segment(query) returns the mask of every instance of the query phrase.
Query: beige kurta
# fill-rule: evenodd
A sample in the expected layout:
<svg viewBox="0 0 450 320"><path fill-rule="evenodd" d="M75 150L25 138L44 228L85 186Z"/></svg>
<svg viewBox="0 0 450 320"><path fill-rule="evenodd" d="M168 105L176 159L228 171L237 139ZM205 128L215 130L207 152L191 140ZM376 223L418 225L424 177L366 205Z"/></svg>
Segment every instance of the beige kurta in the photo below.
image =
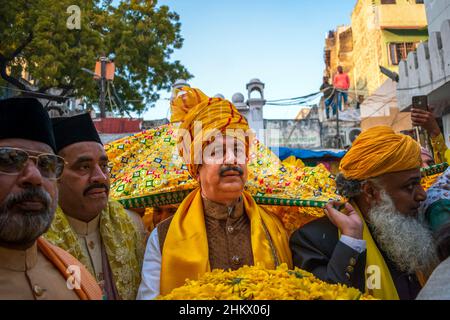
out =
<svg viewBox="0 0 450 320"><path fill-rule="evenodd" d="M85 257L88 257L89 267L95 271L95 276L98 281L103 281L104 277L103 275L102 252L102 243L99 228L100 215L96 217L89 222L85 222L66 215L69 223L77 235L81 248Z"/></svg>
<svg viewBox="0 0 450 320"><path fill-rule="evenodd" d="M103 247L101 237L99 224L100 222L100 215L89 222L85 222L66 215L68 221L72 228L78 236L78 240L85 256L89 258L90 268L96 272L95 276L100 282L104 277L104 273L102 259L102 251ZM140 217L137 213L127 210L125 210L132 221L141 238L144 239L146 235L146 232L142 221Z"/></svg>
<svg viewBox="0 0 450 320"><path fill-rule="evenodd" d="M80 245L84 256L88 258L89 267L94 271L94 275L97 280L99 285L103 291L106 299L111 300L119 299L119 297L107 256L105 248L103 244L100 229L101 220L99 215L89 222L85 222L77 219L70 216L66 215L67 220L77 236ZM144 238L145 232L142 221L141 220L136 213L127 210L127 213L130 217L139 234Z"/></svg>
<svg viewBox="0 0 450 320"><path fill-rule="evenodd" d="M89 267L94 271L94 275L99 285L103 292L106 299L111 300L118 299L117 289L116 289L105 250L103 245L99 227L100 219L100 215L89 222L82 221L69 216L66 216L70 225L76 234L84 256L88 258Z"/></svg>
<svg viewBox="0 0 450 320"><path fill-rule="evenodd" d="M8 299L27 300L79 300L78 295L72 290L68 288L66 280L63 276L54 266L38 249L36 243L32 247L26 250L16 250L0 247L0 300Z"/></svg>

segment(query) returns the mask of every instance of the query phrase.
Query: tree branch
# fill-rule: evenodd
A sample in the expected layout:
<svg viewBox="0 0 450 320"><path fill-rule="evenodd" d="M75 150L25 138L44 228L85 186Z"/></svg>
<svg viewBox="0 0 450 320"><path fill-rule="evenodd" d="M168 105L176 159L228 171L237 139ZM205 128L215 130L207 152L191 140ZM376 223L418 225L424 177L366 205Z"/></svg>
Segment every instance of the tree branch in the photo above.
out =
<svg viewBox="0 0 450 320"><path fill-rule="evenodd" d="M13 52L11 56L8 60L10 61L12 60L20 54L23 50L33 39L33 33L31 30L26 40Z"/></svg>
<svg viewBox="0 0 450 320"><path fill-rule="evenodd" d="M10 57L6 57L2 54L0 52L0 76L6 81L10 83L16 87L21 90L29 90L29 88L17 79L7 74L7 71L6 71L8 63L17 57L23 50L32 40L33 38L33 34L31 30L26 40L14 51Z"/></svg>
<svg viewBox="0 0 450 320"><path fill-rule="evenodd" d="M41 88L36 92L43 93L44 93L51 88L50 86L46 86Z"/></svg>
<svg viewBox="0 0 450 320"><path fill-rule="evenodd" d="M9 61L7 58L0 53L0 76L6 81L10 83L16 87L21 90L27 90L28 88L17 79L13 77L8 75L6 69L7 69L7 65Z"/></svg>

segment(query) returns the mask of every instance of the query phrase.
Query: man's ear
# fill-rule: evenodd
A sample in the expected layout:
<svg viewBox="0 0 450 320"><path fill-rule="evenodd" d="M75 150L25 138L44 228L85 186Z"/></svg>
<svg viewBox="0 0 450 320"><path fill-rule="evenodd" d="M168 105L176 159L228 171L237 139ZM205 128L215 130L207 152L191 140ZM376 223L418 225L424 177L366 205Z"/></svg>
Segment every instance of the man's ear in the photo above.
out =
<svg viewBox="0 0 450 320"><path fill-rule="evenodd" d="M372 181L366 181L366 182L362 184L362 194L361 194L366 202L366 203L370 204L374 202L374 200L377 204L381 199L381 195L379 190L374 184Z"/></svg>

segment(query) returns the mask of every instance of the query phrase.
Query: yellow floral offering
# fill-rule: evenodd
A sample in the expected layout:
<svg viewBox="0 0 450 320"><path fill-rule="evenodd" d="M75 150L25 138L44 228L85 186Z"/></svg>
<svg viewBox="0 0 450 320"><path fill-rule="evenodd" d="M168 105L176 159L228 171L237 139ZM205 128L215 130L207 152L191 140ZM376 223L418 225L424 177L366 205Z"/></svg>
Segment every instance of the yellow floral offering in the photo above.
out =
<svg viewBox="0 0 450 320"><path fill-rule="evenodd" d="M326 283L316 278L310 273L300 269L289 270L286 264L282 264L275 270L268 270L260 266L245 266L235 271L226 271L217 269L205 274L197 281L191 280L187 280L185 285L174 290L169 294L165 296L160 296L158 300L375 300L370 296L362 293L357 289L338 284L336 285Z"/></svg>

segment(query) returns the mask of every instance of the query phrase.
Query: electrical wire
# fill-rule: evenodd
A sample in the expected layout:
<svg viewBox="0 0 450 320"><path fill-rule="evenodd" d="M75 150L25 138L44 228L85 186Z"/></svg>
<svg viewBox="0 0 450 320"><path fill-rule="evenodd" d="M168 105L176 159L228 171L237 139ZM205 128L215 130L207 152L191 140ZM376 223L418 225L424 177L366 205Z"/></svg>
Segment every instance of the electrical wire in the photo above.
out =
<svg viewBox="0 0 450 320"><path fill-rule="evenodd" d="M57 98L60 99L68 99L71 97L67 96L59 96L47 94L29 90L23 90L21 89L8 87L4 86L0 86L0 88L2 88L13 91L17 92L26 93L31 93L36 95L40 95L38 96L43 98L47 97L50 98L49 100Z"/></svg>

